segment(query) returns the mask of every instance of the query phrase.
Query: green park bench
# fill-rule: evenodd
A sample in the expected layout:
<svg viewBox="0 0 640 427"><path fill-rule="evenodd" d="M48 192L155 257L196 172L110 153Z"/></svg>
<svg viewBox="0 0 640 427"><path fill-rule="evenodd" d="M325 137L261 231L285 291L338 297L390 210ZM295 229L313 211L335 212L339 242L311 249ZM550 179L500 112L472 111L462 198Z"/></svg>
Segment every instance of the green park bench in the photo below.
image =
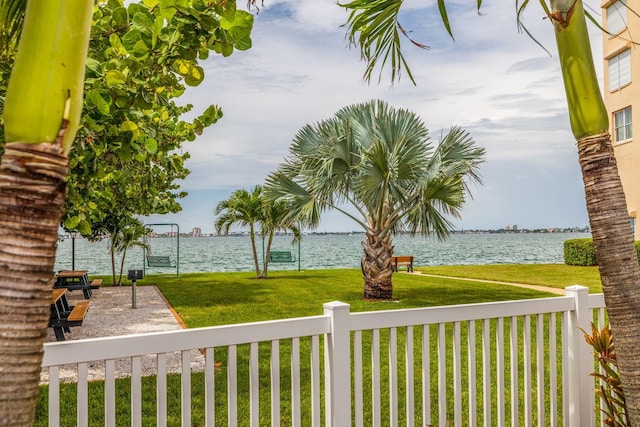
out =
<svg viewBox="0 0 640 427"><path fill-rule="evenodd" d="M288 263L295 262L296 260L295 256L289 251L271 251L269 254L269 263Z"/></svg>

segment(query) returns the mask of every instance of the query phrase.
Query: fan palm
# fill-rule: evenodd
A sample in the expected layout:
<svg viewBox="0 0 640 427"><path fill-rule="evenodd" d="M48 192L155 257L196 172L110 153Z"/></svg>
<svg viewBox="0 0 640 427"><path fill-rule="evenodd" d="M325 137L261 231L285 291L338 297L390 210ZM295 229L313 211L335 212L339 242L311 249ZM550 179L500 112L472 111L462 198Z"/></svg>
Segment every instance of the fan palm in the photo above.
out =
<svg viewBox="0 0 640 427"><path fill-rule="evenodd" d="M68 166L67 154L74 139L81 110L85 62L90 34L93 0L81 0L70 2L63 0L40 0L27 2L22 30L4 104L5 145L0 168L0 310L4 324L0 339L0 426L32 425L34 419L44 342L50 313L51 287L60 219L63 207ZM21 20L21 13L4 13L19 10L20 1L4 0L0 4L4 28L12 27ZM17 32L13 32L9 39L15 40Z"/></svg>
<svg viewBox="0 0 640 427"><path fill-rule="evenodd" d="M361 264L364 281L364 298L369 299L392 299L392 235L405 230L413 234L427 235L434 233L440 238L446 238L452 225L447 216L459 217L468 191L468 182L479 182L478 169L483 160L484 149L477 146L467 132L455 127L435 146L429 138L428 130L420 118L410 111L391 107L381 100L344 107L330 119L303 127L296 135L285 163L267 178L265 192L267 199L286 200L292 207L290 215L297 218L304 218L306 223L318 225L321 211L334 209L348 216L367 233L362 245L364 252ZM350 206L354 212L345 207Z"/></svg>
<svg viewBox="0 0 640 427"><path fill-rule="evenodd" d="M584 181L587 208L611 327L616 340L616 352L632 424L640 426L640 359L636 356L640 351L640 269L628 216L625 197L619 176L608 129L608 115L600 92L586 26L585 14L581 0L550 0L549 5L543 0L538 0L555 33L572 130L577 141L578 155ZM367 62L365 78L370 80L373 68L390 63L392 79L398 78L403 68L413 80L401 49L401 33L406 33L398 21L398 15L405 0L355 0L342 6L352 11L347 22L349 40L360 47L363 59ZM439 0L438 4L441 18L447 30L451 34L445 1ZM516 0L518 18L529 2ZM477 6L483 3L479 0Z"/></svg>

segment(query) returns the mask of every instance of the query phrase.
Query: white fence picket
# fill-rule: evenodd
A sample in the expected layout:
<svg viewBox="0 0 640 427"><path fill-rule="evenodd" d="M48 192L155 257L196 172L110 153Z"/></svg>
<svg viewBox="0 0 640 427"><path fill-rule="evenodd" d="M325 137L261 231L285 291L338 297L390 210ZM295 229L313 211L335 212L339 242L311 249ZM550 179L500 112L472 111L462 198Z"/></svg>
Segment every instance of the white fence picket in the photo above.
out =
<svg viewBox="0 0 640 427"><path fill-rule="evenodd" d="M362 350L362 332L358 330L353 333L353 366L354 388L354 427L364 427L363 414L363 365L362 359L363 355Z"/></svg>
<svg viewBox="0 0 640 427"><path fill-rule="evenodd" d="M505 390L505 368L504 364L505 356L504 351L505 347L504 336L504 319L501 317L497 319L496 326L496 339L495 350L496 358L496 390ZM497 405L496 415L497 419L496 425L500 427L505 426L505 393L498 392L496 397Z"/></svg>
<svg viewBox="0 0 640 427"><path fill-rule="evenodd" d="M388 361L389 383L389 414L391 427L398 427L398 366L397 343L397 328L389 328L388 347Z"/></svg>
<svg viewBox="0 0 640 427"><path fill-rule="evenodd" d="M250 423L251 427L259 427L259 395L260 391L259 374L259 347L257 342L250 343L249 370L250 405Z"/></svg>
<svg viewBox="0 0 640 427"><path fill-rule="evenodd" d="M216 423L215 404L215 371L216 367L215 356L215 351L213 347L205 348L205 400L206 404L205 409L205 423L206 427L214 427Z"/></svg>
<svg viewBox="0 0 640 427"><path fill-rule="evenodd" d="M319 336L314 334L311 338L310 364L311 374L311 423L312 427L321 427L321 393L320 366L321 362L320 357L320 351Z"/></svg>
<svg viewBox="0 0 640 427"><path fill-rule="evenodd" d="M519 361L518 356L519 352L518 341L518 317L513 315L510 319L510 359L511 403L511 426L517 426L519 422L519 399L517 398L519 395L519 370L518 365Z"/></svg>
<svg viewBox="0 0 640 427"><path fill-rule="evenodd" d="M474 320L468 321L468 335L467 339L468 357L468 382L469 408L468 423L469 427L474 427L477 425L476 397L477 397L476 388L477 383L476 378L476 325Z"/></svg>
<svg viewBox="0 0 640 427"><path fill-rule="evenodd" d="M280 427L280 401L281 397L280 392L280 358L279 351L280 353L279 340L273 340L271 343L271 355L270 353L271 361L270 365L271 385L271 411L272 427Z"/></svg>
<svg viewBox="0 0 640 427"><path fill-rule="evenodd" d="M406 425L411 426L415 425L415 417L414 404L415 398L414 375L414 343L413 326L407 326L405 333L405 381L405 391L406 399L405 397Z"/></svg>

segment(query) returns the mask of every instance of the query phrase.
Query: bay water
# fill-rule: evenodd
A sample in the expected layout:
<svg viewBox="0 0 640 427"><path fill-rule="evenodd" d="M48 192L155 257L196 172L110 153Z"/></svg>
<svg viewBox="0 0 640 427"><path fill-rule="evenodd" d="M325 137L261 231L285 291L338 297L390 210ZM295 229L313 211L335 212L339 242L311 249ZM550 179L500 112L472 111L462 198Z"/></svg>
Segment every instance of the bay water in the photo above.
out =
<svg viewBox="0 0 640 427"><path fill-rule="evenodd" d="M446 241L439 241L435 238L411 237L407 235L400 235L393 238L395 255L414 255L414 266L485 264L528 264L563 263L564 242L569 239L591 237L588 233L463 233L451 235ZM179 259L179 272L255 272L249 236L227 236L195 237L180 237L178 246L175 237L157 237L148 239L152 255L169 256L173 262ZM271 250L291 251L297 260L292 263L270 263L269 270L298 270L348 268L359 268L363 252L361 243L365 234L312 234L303 236L299 246L288 236L276 236ZM71 269L73 264L76 270L88 270L91 275L111 275L111 262L108 239L94 243L81 238L66 238L58 243L55 271ZM124 266L125 277L128 269L144 269L149 274L162 273L175 274L176 268L145 267L145 256L141 248L135 247L128 251ZM259 260L263 257L262 239L259 235L256 242Z"/></svg>

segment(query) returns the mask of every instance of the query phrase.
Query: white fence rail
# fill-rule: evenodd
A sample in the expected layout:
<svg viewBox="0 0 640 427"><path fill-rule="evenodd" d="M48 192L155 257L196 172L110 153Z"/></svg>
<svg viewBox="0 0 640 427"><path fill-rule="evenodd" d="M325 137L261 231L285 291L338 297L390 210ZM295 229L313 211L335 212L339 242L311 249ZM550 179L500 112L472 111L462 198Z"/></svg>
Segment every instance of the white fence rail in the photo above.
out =
<svg viewBox="0 0 640 427"><path fill-rule="evenodd" d="M348 305L338 302L326 303L322 316L137 335L46 344L43 365L48 383L48 425L115 425L300 426L426 426L430 425L483 426L595 426L593 357L580 329L589 331L592 320L601 325L604 318L603 295L588 295L587 287L569 286L564 297L403 310L350 313ZM166 360L178 353L180 372L170 374ZM72 369L73 382L67 385L61 372ZM121 379L121 360L127 361L125 379ZM203 359L195 368L194 358ZM94 381L97 368L100 380Z"/></svg>

